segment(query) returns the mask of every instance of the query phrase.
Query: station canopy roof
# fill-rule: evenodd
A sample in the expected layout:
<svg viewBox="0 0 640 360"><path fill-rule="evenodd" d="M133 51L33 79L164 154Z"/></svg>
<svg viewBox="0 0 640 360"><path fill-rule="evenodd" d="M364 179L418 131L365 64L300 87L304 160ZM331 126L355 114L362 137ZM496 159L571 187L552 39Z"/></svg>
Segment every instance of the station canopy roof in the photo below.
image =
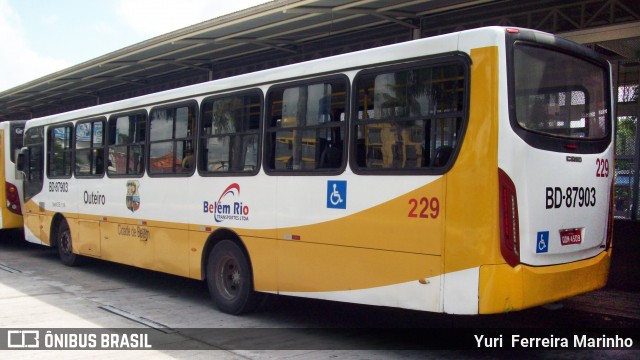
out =
<svg viewBox="0 0 640 360"><path fill-rule="evenodd" d="M476 16L481 16L482 9L505 2L488 0L465 1L457 0L277 0L180 29L113 52L18 86L0 93L0 120L27 119L98 104L204 81L350 51L402 41L422 36L421 21L426 17L455 13L464 9L477 9Z"/></svg>

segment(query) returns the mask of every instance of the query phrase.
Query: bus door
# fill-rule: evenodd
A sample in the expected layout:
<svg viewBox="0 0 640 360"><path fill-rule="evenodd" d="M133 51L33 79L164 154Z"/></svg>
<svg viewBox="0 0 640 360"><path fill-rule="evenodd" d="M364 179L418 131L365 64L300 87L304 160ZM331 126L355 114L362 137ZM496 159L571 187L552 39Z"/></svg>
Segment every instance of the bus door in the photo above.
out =
<svg viewBox="0 0 640 360"><path fill-rule="evenodd" d="M45 208L44 203L38 201L36 195L42 191L44 180L44 140L43 127L32 128L27 130L24 137L25 146L20 152L18 161L20 170L24 173L23 187L24 197L24 205L25 239L31 242L41 243L43 239L48 239L44 231L45 213Z"/></svg>

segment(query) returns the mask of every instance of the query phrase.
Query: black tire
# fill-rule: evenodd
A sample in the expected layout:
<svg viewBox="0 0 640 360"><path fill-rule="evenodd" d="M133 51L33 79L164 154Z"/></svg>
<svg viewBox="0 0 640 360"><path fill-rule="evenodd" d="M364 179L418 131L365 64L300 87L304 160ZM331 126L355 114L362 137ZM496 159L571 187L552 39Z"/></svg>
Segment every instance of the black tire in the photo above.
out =
<svg viewBox="0 0 640 360"><path fill-rule="evenodd" d="M206 272L209 291L212 298L217 307L222 311L226 313L235 315L250 311L254 309L257 302L257 295L253 289L253 279L251 270L247 257L237 244L228 240L223 240L214 246L208 257Z"/></svg>
<svg viewBox="0 0 640 360"><path fill-rule="evenodd" d="M59 256L62 263L68 266L74 266L79 265L80 261L80 257L72 252L72 240L68 224L64 219L60 224L56 240L57 240L57 247Z"/></svg>

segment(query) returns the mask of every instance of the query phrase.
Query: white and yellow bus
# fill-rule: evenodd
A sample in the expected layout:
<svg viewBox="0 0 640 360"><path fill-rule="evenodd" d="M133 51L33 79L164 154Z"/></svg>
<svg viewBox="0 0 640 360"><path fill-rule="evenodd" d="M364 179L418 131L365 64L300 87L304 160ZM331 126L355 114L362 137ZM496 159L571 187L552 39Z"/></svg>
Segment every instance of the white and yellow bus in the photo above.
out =
<svg viewBox="0 0 640 360"><path fill-rule="evenodd" d="M22 120L15 120L0 122L0 179L4 180L4 190L0 192L0 204L1 209L0 214L0 229L22 229L23 225L23 221L21 209L22 187L22 180L19 174L16 170L16 157L17 151L21 149L23 144L23 134L26 121Z"/></svg>
<svg viewBox="0 0 640 360"><path fill-rule="evenodd" d="M58 247L62 262L73 266L82 255L207 281L214 302L223 311L236 314L250 309L262 292L456 314L496 313L533 307L605 286L611 257L611 202L613 167L611 74L609 64L591 50L548 34L529 30L491 27L448 34L237 76L28 121L23 151L25 179L25 229L27 241Z"/></svg>

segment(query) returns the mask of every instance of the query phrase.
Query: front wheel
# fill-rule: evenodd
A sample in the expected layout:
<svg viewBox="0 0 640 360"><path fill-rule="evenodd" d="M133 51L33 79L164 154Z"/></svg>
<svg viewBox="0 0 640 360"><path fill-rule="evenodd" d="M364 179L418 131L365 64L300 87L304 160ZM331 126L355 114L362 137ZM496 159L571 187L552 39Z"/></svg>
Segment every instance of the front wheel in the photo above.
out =
<svg viewBox="0 0 640 360"><path fill-rule="evenodd" d="M74 266L79 264L79 256L73 253L72 248L72 240L70 230L67 222L63 220L59 227L57 237L57 245L59 256L63 264L70 266Z"/></svg>
<svg viewBox="0 0 640 360"><path fill-rule="evenodd" d="M253 282L252 275L248 260L245 254L236 243L228 240L223 240L214 246L213 250L209 253L206 271L208 288L211 296L214 302L221 311L231 314L238 314L252 310L255 306L257 300L257 296L253 290Z"/></svg>

